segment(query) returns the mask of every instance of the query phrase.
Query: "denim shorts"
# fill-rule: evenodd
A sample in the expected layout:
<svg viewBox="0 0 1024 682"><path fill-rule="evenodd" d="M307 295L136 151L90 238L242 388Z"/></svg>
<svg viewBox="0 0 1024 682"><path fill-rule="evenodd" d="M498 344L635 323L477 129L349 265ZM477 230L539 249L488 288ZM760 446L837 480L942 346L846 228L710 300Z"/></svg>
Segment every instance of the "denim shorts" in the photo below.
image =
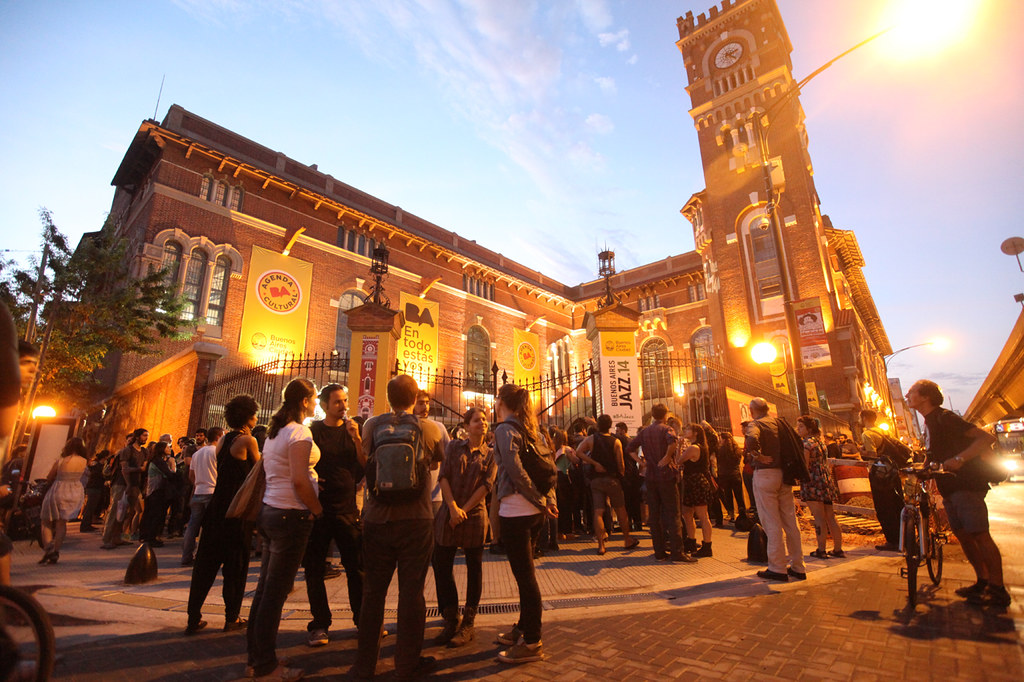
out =
<svg viewBox="0 0 1024 682"><path fill-rule="evenodd" d="M989 522L987 506L985 499L986 491L962 490L957 490L943 499L951 529L955 532L962 531L971 534L985 533L989 531Z"/></svg>

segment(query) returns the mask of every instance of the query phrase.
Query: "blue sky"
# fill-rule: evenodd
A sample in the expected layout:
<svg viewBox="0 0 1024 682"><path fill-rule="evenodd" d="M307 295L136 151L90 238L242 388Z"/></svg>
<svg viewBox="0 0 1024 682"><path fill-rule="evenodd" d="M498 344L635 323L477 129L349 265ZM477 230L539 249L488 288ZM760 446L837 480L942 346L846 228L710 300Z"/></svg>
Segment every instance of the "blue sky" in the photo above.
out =
<svg viewBox="0 0 1024 682"><path fill-rule="evenodd" d="M71 239L100 226L113 196L110 181L140 121L153 116L162 77L166 79L156 118L173 102L459 234L571 284L596 278L596 252L606 244L616 251L619 270L693 249L692 232L677 210L704 185L676 39L675 17L709 9L707 0L586 1L398 0L178 0L174 2L59 2L10 0L0 4L0 77L6 106L0 109L0 225L3 249L36 249L39 207L46 206ZM802 99L822 209L838 228L855 230L867 262L865 271L894 349L944 336L953 344L943 355L917 348L894 358L889 369L905 383L932 376L949 391L955 409L966 409L1021 310L1012 298L1024 285L1015 260L998 251L1002 239L1024 235L1013 207L1024 178L1024 146L1018 133L1024 101L1024 4L1015 0L980 0L952 43L911 49L908 38L886 37L844 59L805 88ZM778 0L794 47L794 73L800 77L881 27L892 0ZM941 17L957 0L931 1L927 15Z"/></svg>

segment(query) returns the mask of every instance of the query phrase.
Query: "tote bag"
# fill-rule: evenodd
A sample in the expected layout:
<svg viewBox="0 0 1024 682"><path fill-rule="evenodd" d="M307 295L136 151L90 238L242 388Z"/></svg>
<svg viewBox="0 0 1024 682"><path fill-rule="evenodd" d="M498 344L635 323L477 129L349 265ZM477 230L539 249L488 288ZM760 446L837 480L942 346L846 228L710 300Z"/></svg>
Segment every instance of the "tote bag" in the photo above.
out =
<svg viewBox="0 0 1024 682"><path fill-rule="evenodd" d="M245 479L229 505L226 516L230 518L237 518L247 521L256 521L260 513L266 486L266 479L262 457L256 463L247 475Z"/></svg>

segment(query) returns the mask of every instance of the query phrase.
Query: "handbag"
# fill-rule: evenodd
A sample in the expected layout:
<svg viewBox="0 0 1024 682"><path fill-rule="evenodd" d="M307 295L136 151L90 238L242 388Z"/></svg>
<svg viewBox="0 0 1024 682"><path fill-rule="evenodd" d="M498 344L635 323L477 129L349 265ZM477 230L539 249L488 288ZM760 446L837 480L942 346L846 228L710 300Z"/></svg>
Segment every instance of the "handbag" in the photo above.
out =
<svg viewBox="0 0 1024 682"><path fill-rule="evenodd" d="M234 496L226 513L226 517L240 519L244 521L257 521L261 510L266 486L266 477L262 458L256 462Z"/></svg>

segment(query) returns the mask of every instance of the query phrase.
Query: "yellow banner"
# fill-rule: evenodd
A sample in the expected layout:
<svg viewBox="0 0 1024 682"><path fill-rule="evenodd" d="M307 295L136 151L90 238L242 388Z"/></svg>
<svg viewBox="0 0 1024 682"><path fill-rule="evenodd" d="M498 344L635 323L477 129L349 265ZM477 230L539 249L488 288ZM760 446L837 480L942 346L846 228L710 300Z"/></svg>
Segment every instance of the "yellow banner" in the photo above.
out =
<svg viewBox="0 0 1024 682"><path fill-rule="evenodd" d="M806 382L807 397L809 406L816 407L820 407L818 395L815 382Z"/></svg>
<svg viewBox="0 0 1024 682"><path fill-rule="evenodd" d="M611 356L620 357L635 357L636 353L634 332L622 331L600 331L601 357Z"/></svg>
<svg viewBox="0 0 1024 682"><path fill-rule="evenodd" d="M400 307L405 319L401 337L398 342L397 357L401 371L413 377L421 388L425 388L430 377L436 372L439 361L438 349L439 345L438 328L439 304L401 291L400 298Z"/></svg>
<svg viewBox="0 0 1024 682"><path fill-rule="evenodd" d="M535 333L513 328L514 366L514 381L518 384L539 379L542 361L539 349L539 336Z"/></svg>
<svg viewBox="0 0 1024 682"><path fill-rule="evenodd" d="M259 361L271 360L282 354L300 354L304 350L313 264L255 246L252 248L238 350L251 354Z"/></svg>

